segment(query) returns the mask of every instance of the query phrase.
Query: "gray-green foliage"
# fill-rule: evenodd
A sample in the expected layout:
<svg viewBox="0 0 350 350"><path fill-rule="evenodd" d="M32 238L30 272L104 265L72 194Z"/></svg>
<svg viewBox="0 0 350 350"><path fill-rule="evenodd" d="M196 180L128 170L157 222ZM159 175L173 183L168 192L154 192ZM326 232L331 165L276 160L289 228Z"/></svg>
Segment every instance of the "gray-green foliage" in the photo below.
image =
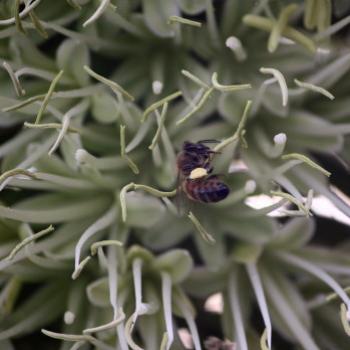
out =
<svg viewBox="0 0 350 350"><path fill-rule="evenodd" d="M350 22L348 17L330 27L331 15L342 16L350 9L346 1L314 0L272 1L210 0L32 0L3 0L0 5L0 61L4 69L0 71L0 128L16 131L11 138L1 143L0 212L0 334L1 348L12 349L11 339L48 327L55 320L61 320L61 334L43 330L46 335L61 340L60 350L89 345L97 349L182 349L175 316L186 320L196 350L203 347L195 322L196 312L192 300L204 301L214 293L221 293L224 306L221 312L223 338L236 342L239 349L270 349L273 344L272 329L302 349L348 349L350 330L347 319L350 300L342 288L349 284L349 244L331 248L312 244L315 226L311 211L313 195L326 197L344 214L350 217L350 208L330 190L326 170L317 165L312 154L322 151L349 161L349 86L350 52L337 32ZM173 198L176 192L176 154L185 140L197 141L203 139L220 139L214 163L216 173L225 174L232 191L227 199L217 204L185 205L180 216ZM248 206L245 198L258 194L275 195L280 201L260 210ZM195 265L190 251L178 248L189 237L204 264ZM257 305L265 329L257 329L251 313ZM268 214L278 207L288 219L282 223ZM30 297L23 295L26 286L35 284ZM232 170L233 164L242 163L246 166Z"/></svg>

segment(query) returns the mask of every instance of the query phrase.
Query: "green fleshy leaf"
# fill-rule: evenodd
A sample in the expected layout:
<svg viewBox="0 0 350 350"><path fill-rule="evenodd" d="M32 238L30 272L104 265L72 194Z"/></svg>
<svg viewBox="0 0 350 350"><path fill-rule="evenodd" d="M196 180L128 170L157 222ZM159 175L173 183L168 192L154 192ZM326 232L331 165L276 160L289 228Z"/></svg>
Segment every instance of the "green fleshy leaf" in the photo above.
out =
<svg viewBox="0 0 350 350"><path fill-rule="evenodd" d="M174 34L174 30L172 26L168 24L169 17L174 15L179 16L179 9L176 2L171 0L143 0L143 7L145 19L148 26L152 32L161 37L172 37Z"/></svg>
<svg viewBox="0 0 350 350"><path fill-rule="evenodd" d="M164 271L170 274L171 279L173 283L181 283L190 273L193 267L193 262L191 257L187 250L174 249L170 251L161 255L156 258L153 264L154 268L160 271Z"/></svg>
<svg viewBox="0 0 350 350"><path fill-rule="evenodd" d="M87 296L89 301L94 305L98 307L106 307L110 306L110 299L109 290L108 279L107 277L103 277L89 284L86 289Z"/></svg>
<svg viewBox="0 0 350 350"><path fill-rule="evenodd" d="M239 243L234 248L232 255L233 260L239 263L245 264L257 261L262 253L262 247L257 245L253 245L249 244Z"/></svg>
<svg viewBox="0 0 350 350"><path fill-rule="evenodd" d="M271 247L273 249L278 249L280 248L289 250L290 249L297 249L304 246L312 237L315 228L314 221L308 218L293 218L278 230L275 237L268 243L267 247Z"/></svg>
<svg viewBox="0 0 350 350"><path fill-rule="evenodd" d="M64 286L57 283L51 283L37 291L7 318L2 323L4 329L0 333L0 340L6 339L30 333L51 322L57 318L64 311L66 294Z"/></svg>
<svg viewBox="0 0 350 350"><path fill-rule="evenodd" d="M83 68L84 65L90 65L90 61L89 54L88 50L86 46L71 39L66 39L60 46L57 52L57 63L59 68L65 71L65 73L69 75L77 82L79 86L84 86L88 85L89 81L89 77L86 73Z"/></svg>
<svg viewBox="0 0 350 350"><path fill-rule="evenodd" d="M235 212L243 214L240 216L233 216L231 212L227 213L223 213L220 217L218 224L221 230L230 235L238 238L244 241L255 244L260 244L264 243L268 241L273 237L275 233L277 228L276 223L272 218L268 217L259 217L249 218L249 215L246 216L244 215L245 209L237 205ZM247 214L248 213L254 210L246 209Z"/></svg>
<svg viewBox="0 0 350 350"><path fill-rule="evenodd" d="M191 314L194 319L196 315L196 311L191 301L185 293L180 287L176 287L174 288L173 289L173 301L174 299L173 306L173 312L176 316L181 317L183 317L183 315L179 308L176 304L184 304L187 309Z"/></svg>
<svg viewBox="0 0 350 350"><path fill-rule="evenodd" d="M215 231L213 231L215 242L214 244L210 244L206 241L195 231L193 231L192 234L195 235L195 240L196 246L203 260L204 260L210 271L216 271L220 269L225 265L226 261L226 249L225 242L224 238L222 234L215 234ZM211 232L210 225L208 229Z"/></svg>
<svg viewBox="0 0 350 350"><path fill-rule="evenodd" d="M162 217L164 215L165 209L160 200L152 196L137 192L127 193L126 197L127 215L127 223L132 227L144 228L148 228L156 224Z"/></svg>
<svg viewBox="0 0 350 350"><path fill-rule="evenodd" d="M118 118L118 114L116 110L115 103L115 99L109 94L105 92L99 92L92 97L92 110L91 112L96 121L102 124L109 124L115 122Z"/></svg>
<svg viewBox="0 0 350 350"><path fill-rule="evenodd" d="M134 259L141 259L147 266L153 263L154 259L154 257L152 253L141 246L135 245L128 250L127 255L127 260L129 265L131 265Z"/></svg>
<svg viewBox="0 0 350 350"><path fill-rule="evenodd" d="M205 267L197 267L191 272L190 276L184 283L184 287L187 292L197 297L203 298L223 290L226 286L227 270L231 267L227 266L223 266L220 270L213 271Z"/></svg>
<svg viewBox="0 0 350 350"><path fill-rule="evenodd" d="M306 339L309 344L314 344L309 333L311 326L311 320L309 312L302 297L295 284L288 280L281 271L269 265L262 269L261 268L263 284L266 291L266 296L269 304L274 325L283 336L294 341L301 338ZM288 321L292 316L293 322ZM300 332L301 328L305 331ZM315 346L311 348L316 350Z"/></svg>
<svg viewBox="0 0 350 350"><path fill-rule="evenodd" d="M147 246L154 249L165 249L176 245L187 236L192 229L191 223L187 220L178 217L168 212L165 212L160 221L146 231L141 231L137 234L139 239Z"/></svg>
<svg viewBox="0 0 350 350"><path fill-rule="evenodd" d="M197 15L205 10L206 6L206 1L204 0L178 0L179 6L182 11L190 15Z"/></svg>

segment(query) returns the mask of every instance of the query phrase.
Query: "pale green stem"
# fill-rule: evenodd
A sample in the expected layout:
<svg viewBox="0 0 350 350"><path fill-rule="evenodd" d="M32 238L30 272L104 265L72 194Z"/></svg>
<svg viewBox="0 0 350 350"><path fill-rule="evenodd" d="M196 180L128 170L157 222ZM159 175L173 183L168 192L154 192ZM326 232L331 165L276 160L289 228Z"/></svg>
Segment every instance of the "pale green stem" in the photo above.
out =
<svg viewBox="0 0 350 350"><path fill-rule="evenodd" d="M305 1L304 18L304 27L310 30L314 28L315 27L315 23L314 18L317 14L316 7L315 9L316 2L319 0L307 0Z"/></svg>
<svg viewBox="0 0 350 350"><path fill-rule="evenodd" d="M103 14L111 4L110 1L112 0L100 0L100 4L96 10L90 18L83 23L83 27L85 27L94 22L101 16L103 15Z"/></svg>
<svg viewBox="0 0 350 350"><path fill-rule="evenodd" d="M45 29L41 23L41 22L37 16L36 15L34 11L31 11L29 14L31 20L34 26L37 31L42 37L46 39L48 38L48 34Z"/></svg>
<svg viewBox="0 0 350 350"><path fill-rule="evenodd" d="M113 224L116 219L117 215L117 211L115 207L113 205L109 210L85 231L81 236L75 248L75 269L77 269L79 265L79 263L81 252L82 249L87 240L88 240L95 234L100 231L105 229Z"/></svg>
<svg viewBox="0 0 350 350"><path fill-rule="evenodd" d="M272 68L262 68L264 67L260 68L260 72L264 74L270 74L274 76L277 80L280 87L282 98L282 103L283 107L286 107L288 102L288 90L286 81L282 73L276 69Z"/></svg>
<svg viewBox="0 0 350 350"><path fill-rule="evenodd" d="M201 236L203 240L210 244L215 244L215 239L207 232L199 221L192 212L189 212L188 217L194 225L198 232Z"/></svg>
<svg viewBox="0 0 350 350"><path fill-rule="evenodd" d="M139 146L148 134L151 124L152 120L148 119L145 123L142 123L137 132L133 138L128 144L125 148L125 153L128 153L132 151L138 146Z"/></svg>
<svg viewBox="0 0 350 350"><path fill-rule="evenodd" d="M83 101L73 107L67 111L64 115L62 119L62 128L61 128L58 136L55 142L51 148L48 153L49 156L53 154L60 144L69 128L69 124L72 117L79 114L83 113L87 110L89 106L89 102L87 100L83 100Z"/></svg>
<svg viewBox="0 0 350 350"><path fill-rule="evenodd" d="M8 260L12 260L17 253L24 247L34 241L53 231L54 231L54 227L51 224L49 227L30 236L21 241L11 252L5 259Z"/></svg>
<svg viewBox="0 0 350 350"><path fill-rule="evenodd" d="M298 43L306 48L313 53L317 52L316 51L316 47L313 41L303 34L289 26L286 26L284 30L282 31L282 35ZM254 15L247 15L243 17L243 23L256 28L269 32L273 29L274 25L274 20Z"/></svg>
<svg viewBox="0 0 350 350"><path fill-rule="evenodd" d="M66 0L69 5L74 8L78 10L81 10L81 6L76 2L78 0Z"/></svg>
<svg viewBox="0 0 350 350"><path fill-rule="evenodd" d="M178 23L192 26L197 27L201 27L202 25L203 24L197 21L187 19L182 17L176 16L170 16L168 22L169 24Z"/></svg>
<svg viewBox="0 0 350 350"><path fill-rule="evenodd" d="M40 331L47 336L48 336L55 339L74 342L78 342L83 341L88 342L93 345L97 348L103 350L113 350L115 349L110 346L109 346L101 341L89 335L84 335L66 334L53 332L43 329Z"/></svg>
<svg viewBox="0 0 350 350"><path fill-rule="evenodd" d="M220 41L220 36L217 24L216 22L212 0L205 0L206 6L206 16L209 33L211 39L211 43L215 46L218 47L221 40Z"/></svg>
<svg viewBox="0 0 350 350"><path fill-rule="evenodd" d="M83 331L84 334L87 334L94 333L111 329L115 329L116 327L117 326L123 322L125 318L125 315L121 308L120 310L119 308L119 315L117 318L110 322L106 324L96 327L85 329Z"/></svg>
<svg viewBox="0 0 350 350"><path fill-rule="evenodd" d="M124 125L120 125L120 141L121 157L127 161L127 163L132 171L133 171L133 173L137 175L140 172L137 166L127 154L126 155L125 148L125 127Z"/></svg>
<svg viewBox="0 0 350 350"><path fill-rule="evenodd" d="M160 347L160 350L166 350L166 349L168 342L168 336L166 332L163 335Z"/></svg>
<svg viewBox="0 0 350 350"><path fill-rule="evenodd" d="M9 315L12 311L22 287L23 282L17 277L11 277L6 283L6 285L2 287L2 289L0 293L0 303L2 312L2 316Z"/></svg>
<svg viewBox="0 0 350 350"><path fill-rule="evenodd" d="M24 169L29 167L38 159L44 154L48 151L49 148L53 141L53 137L51 136L46 140L44 144L41 145L26 158L20 163L16 166L17 168ZM1 183L0 187L0 191L2 191L5 186L11 181L11 177L9 177Z"/></svg>
<svg viewBox="0 0 350 350"><path fill-rule="evenodd" d="M14 176L20 175L25 176L30 178L35 179L37 178L35 173L32 172L24 169L17 169L17 168L4 172L6 173L1 174L0 179L0 184L1 184L7 179ZM0 187L0 191L4 188Z"/></svg>
<svg viewBox="0 0 350 350"><path fill-rule="evenodd" d="M317 34L316 33L315 40L318 42L323 40L324 39L333 35L345 27L350 24L350 16L348 16L330 26L325 30Z"/></svg>
<svg viewBox="0 0 350 350"><path fill-rule="evenodd" d="M124 223L126 220L127 215L126 200L126 193L131 190L142 190L151 194L154 196L159 197L172 197L176 195L177 191L175 190L168 192L160 191L154 188L144 185L132 183L130 183L122 188L119 195L122 213L122 219Z"/></svg>
<svg viewBox="0 0 350 350"><path fill-rule="evenodd" d="M189 79L191 80L202 88L207 89L211 87L202 80L201 79L190 72L186 70L181 70L181 73Z"/></svg>
<svg viewBox="0 0 350 350"><path fill-rule="evenodd" d="M305 326L300 320L292 306L290 302L286 299L285 295L275 280L270 277L270 274L264 271L263 278L265 288L269 297L278 308L279 314L287 325L289 330L295 338L295 339L299 341L303 348L309 350L320 350L318 346L315 343Z"/></svg>
<svg viewBox="0 0 350 350"><path fill-rule="evenodd" d="M208 99L209 97L212 93L214 89L213 87L210 87L203 95L196 106L194 106L194 108L183 117L179 120L176 123L177 126L185 122L186 121L193 115L202 108L205 103Z"/></svg>
<svg viewBox="0 0 350 350"><path fill-rule="evenodd" d="M162 298L164 314L165 324L166 325L167 343L165 349L169 350L172 344L174 339L174 335L172 317L172 299L171 295L172 287L172 282L169 274L165 272L161 272L162 288Z"/></svg>
<svg viewBox="0 0 350 350"><path fill-rule="evenodd" d="M106 85L117 95L118 92L125 96L132 101L134 100L134 97L122 87L118 84L115 82L100 75L92 70L92 69L85 65L83 68L90 76L97 80Z"/></svg>
<svg viewBox="0 0 350 350"><path fill-rule="evenodd" d="M254 115L259 111L259 108L262 102L266 91L268 86L276 82L278 80L275 78L270 78L272 79L265 80L260 86L258 90L254 99L253 105L252 109L251 114Z"/></svg>
<svg viewBox="0 0 350 350"><path fill-rule="evenodd" d="M30 5L26 6L25 7L22 11L23 12L18 13L18 18L21 19L25 17L27 15L40 4L41 0L34 0ZM0 20L0 26L7 26L15 23L17 18L13 17L8 19L2 20Z"/></svg>
<svg viewBox="0 0 350 350"><path fill-rule="evenodd" d="M114 246L119 247L123 246L123 243L117 240L102 240L104 241L99 241L92 244L90 250L91 250L91 254L92 256L96 255L98 248L108 246Z"/></svg>
<svg viewBox="0 0 350 350"><path fill-rule="evenodd" d="M240 302L238 294L239 293L237 275L237 271L235 272L231 272L229 277L228 286L229 302L234 321L235 331L238 346L240 350L248 350L247 340L244 328L241 309Z"/></svg>
<svg viewBox="0 0 350 350"><path fill-rule="evenodd" d="M53 80L46 95L45 96L43 101L36 118L35 123L35 124L39 124L44 113L51 97L58 82L64 72L62 69Z"/></svg>
<svg viewBox="0 0 350 350"><path fill-rule="evenodd" d="M245 84L227 85L223 85L219 83L217 79L218 75L216 72L214 72L211 79L213 87L217 90L223 92L231 92L244 90L252 88L251 84Z"/></svg>
<svg viewBox="0 0 350 350"><path fill-rule="evenodd" d="M300 210L305 213L306 216L309 216L310 214L309 210L297 199L293 196L288 193L277 191L271 191L270 193L275 196L277 196L286 199L297 206L299 209Z"/></svg>
<svg viewBox="0 0 350 350"><path fill-rule="evenodd" d="M74 344L73 345L69 350L79 350L82 346L86 344L86 341L79 341ZM66 1L70 1L72 0L68 0Z"/></svg>
<svg viewBox="0 0 350 350"><path fill-rule="evenodd" d="M177 300L177 306L181 311L182 314L185 319L191 334L193 342L194 348L196 350L202 350L201 345L197 327L193 316L190 310L185 303L183 303L179 300Z"/></svg>
<svg viewBox="0 0 350 350"><path fill-rule="evenodd" d="M297 153L290 153L292 154L287 154L282 156L282 159L296 159L301 161L307 164L311 167L319 171L328 177L332 174L317 164L307 157L301 154Z"/></svg>
<svg viewBox="0 0 350 350"><path fill-rule="evenodd" d="M60 123L49 123L35 124L27 122L24 122L24 126L28 128L35 129L54 129L58 130L63 128L63 125ZM69 126L67 129L68 132L77 133L81 132L80 131L80 130L74 127Z"/></svg>
<svg viewBox="0 0 350 350"><path fill-rule="evenodd" d="M137 345L132 338L132 333L134 326L133 315L131 315L127 321L125 325L125 335L128 345L134 350L144 350L144 349Z"/></svg>
<svg viewBox="0 0 350 350"><path fill-rule="evenodd" d="M135 310L133 314L133 323L135 324L137 317L141 314L142 306L142 268L143 262L140 258L136 258L132 263L133 280L134 286L135 308Z"/></svg>
<svg viewBox="0 0 350 350"><path fill-rule="evenodd" d="M260 344L261 350L270 350L271 348L272 347L267 345L268 343L268 332L267 328L266 328L263 333L260 339Z"/></svg>
<svg viewBox="0 0 350 350"><path fill-rule="evenodd" d="M332 100L336 97L330 93L330 92L323 88L310 83L299 81L298 79L294 79L295 84L302 88L316 92L321 94Z"/></svg>
<svg viewBox="0 0 350 350"><path fill-rule="evenodd" d="M158 101L149 106L144 112L141 119L141 122L144 122L149 115L164 104L173 100L182 95L182 92L180 91L176 91L176 92L170 95L169 95Z"/></svg>
<svg viewBox="0 0 350 350"><path fill-rule="evenodd" d="M14 105L7 107L3 108L2 111L4 112L8 112L16 110L26 106L34 102L44 99L46 95L45 94L41 94L41 95L34 96L27 99Z"/></svg>
<svg viewBox="0 0 350 350"><path fill-rule="evenodd" d="M75 268L74 272L73 272L71 277L73 280L77 279L84 268L91 259L91 258L92 257L88 256L80 262Z"/></svg>
<svg viewBox="0 0 350 350"><path fill-rule="evenodd" d="M272 326L270 317L266 300L265 295L261 281L261 279L257 267L255 263L250 263L246 265L249 278L251 282L258 302L259 308L263 318L266 329L266 334L268 346L271 350L272 342L271 340L272 336ZM266 345L266 340L265 343Z"/></svg>
<svg viewBox="0 0 350 350"><path fill-rule="evenodd" d="M167 111L168 107L168 103L165 103L163 106L161 114L159 119L159 123L155 136L154 136L150 145L148 148L151 150L153 150L157 143L161 134L162 129L164 125L165 118Z"/></svg>
<svg viewBox="0 0 350 350"><path fill-rule="evenodd" d="M21 19L19 15L19 11L21 2L21 0L15 0L14 5L14 10L15 24L18 31L24 34L26 34L26 32L23 27L22 24Z"/></svg>
<svg viewBox="0 0 350 350"><path fill-rule="evenodd" d="M350 336L350 332L349 317L349 307L347 307L343 302L340 306L340 312L341 320L344 330L348 336Z"/></svg>
<svg viewBox="0 0 350 350"><path fill-rule="evenodd" d="M12 68L8 63L4 61L3 63L3 67L5 68L9 75L14 87L17 96L21 96L25 95L26 92L22 87L17 77Z"/></svg>
<svg viewBox="0 0 350 350"><path fill-rule="evenodd" d="M249 112L252 102L251 100L248 100L245 106L244 112L237 129L235 133L230 137L226 139L221 142L216 146L212 149L216 152L219 152L224 148L235 141L240 138L242 138L244 129Z"/></svg>
<svg viewBox="0 0 350 350"><path fill-rule="evenodd" d="M288 23L289 17L298 9L298 5L296 4L291 4L283 8L275 25L274 25L269 38L268 45L268 49L270 53L274 52L277 48L279 40L283 31Z"/></svg>

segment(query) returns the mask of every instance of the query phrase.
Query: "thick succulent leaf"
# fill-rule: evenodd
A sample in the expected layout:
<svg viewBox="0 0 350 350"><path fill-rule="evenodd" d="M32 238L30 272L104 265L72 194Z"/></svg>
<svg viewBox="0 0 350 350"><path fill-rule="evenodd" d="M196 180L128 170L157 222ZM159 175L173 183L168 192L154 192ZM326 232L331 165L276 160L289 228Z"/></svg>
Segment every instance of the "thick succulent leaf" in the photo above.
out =
<svg viewBox="0 0 350 350"><path fill-rule="evenodd" d="M66 74L70 75L77 83L80 86L84 86L88 85L89 81L89 77L83 68L84 65L90 66L89 53L85 45L71 39L66 39L60 46L57 52L57 63L59 68L64 70Z"/></svg>
<svg viewBox="0 0 350 350"><path fill-rule="evenodd" d="M273 239L268 243L267 247L274 249L287 249L285 250L293 249L297 249L303 246L311 239L314 232L315 226L314 220L307 218L292 218L277 231Z"/></svg>
<svg viewBox="0 0 350 350"><path fill-rule="evenodd" d="M261 246L244 243L239 243L234 246L234 247L233 251L231 255L233 260L239 263L245 264L254 262L255 264L259 258L262 253L263 248Z"/></svg>
<svg viewBox="0 0 350 350"><path fill-rule="evenodd" d="M247 242L254 244L262 244L270 240L274 235L276 231L276 222L272 218L268 217L255 217L249 218L249 215L245 216L244 214L246 211L249 212L249 209L245 209L238 207L234 215L232 212L226 212L221 215L218 221L218 225L223 232ZM242 212L241 216L236 215L241 211Z"/></svg>
<svg viewBox="0 0 350 350"><path fill-rule="evenodd" d="M91 216L97 216L106 209L110 203L110 198L103 196L92 198L80 198L67 196L59 194L46 194L24 200L11 208L4 207L0 207L0 215L5 218L32 223L50 223L65 222L84 218L88 218Z"/></svg>
<svg viewBox="0 0 350 350"><path fill-rule="evenodd" d="M184 283L184 287L186 291L193 295L197 297L206 297L217 292L222 291L226 284L228 266L224 266L222 269L214 271L206 267L196 267L191 273L189 278Z"/></svg>
<svg viewBox="0 0 350 350"><path fill-rule="evenodd" d="M205 263L208 267L208 269L212 271L216 271L220 269L225 265L226 261L226 251L225 242L224 238L222 234L215 234L214 230L212 235L215 240L215 244L210 244L202 238L198 232L194 231L195 239L196 246L201 256Z"/></svg>
<svg viewBox="0 0 350 350"><path fill-rule="evenodd" d="M191 271L193 267L193 261L188 251L180 249L174 249L170 251L159 256L154 260L153 265L155 269L169 273L172 281L175 284L180 283L187 278Z"/></svg>
<svg viewBox="0 0 350 350"><path fill-rule="evenodd" d="M319 246L308 246L301 249L297 251L297 254L308 259L309 260L318 264L321 266L323 265L326 267L328 266L331 271L332 267L338 267L340 272L342 269L345 273L349 271L350 263L350 258L348 252L335 249L329 249L325 247Z"/></svg>
<svg viewBox="0 0 350 350"><path fill-rule="evenodd" d="M341 327L339 327L340 320L339 319L339 312L338 303L334 303L333 305L325 305L319 308L315 309L313 317L314 316L317 321L314 325L314 334L319 343L331 349L347 350L349 339L347 335Z"/></svg>
<svg viewBox="0 0 350 350"><path fill-rule="evenodd" d="M0 333L0 340L6 339L30 333L47 324L55 320L63 311L65 307L65 300L66 296L65 287L57 283L51 283L39 290L30 297L8 317L2 323L3 327Z"/></svg>
<svg viewBox="0 0 350 350"><path fill-rule="evenodd" d="M183 317L183 315L179 307L179 305L183 305L191 314L194 319L196 315L196 311L190 299L183 290L179 287L174 287L172 293L173 291L173 311L175 315L179 317Z"/></svg>
<svg viewBox="0 0 350 350"><path fill-rule="evenodd" d="M297 340L306 349L319 349L312 338L310 332L311 322L310 315L303 299L295 285L289 281L282 273L275 268L272 271L271 267L275 265L269 264L262 270L262 279L264 287L266 291L267 300L270 305L273 322L273 326L284 336L293 340Z"/></svg>
<svg viewBox="0 0 350 350"><path fill-rule="evenodd" d="M148 26L152 32L161 37L170 37L174 35L174 31L172 25L168 24L168 20L170 16L179 15L179 9L177 5L176 1L170 0L143 0L143 7L145 19Z"/></svg>
<svg viewBox="0 0 350 350"><path fill-rule="evenodd" d="M107 277L103 277L99 279L94 281L87 286L86 291L88 299L91 303L92 304L99 307L106 307L110 306L110 295L109 290L108 279Z"/></svg>
<svg viewBox="0 0 350 350"><path fill-rule="evenodd" d="M189 221L181 219L168 212L165 212L160 221L146 231L141 230L138 234L139 239L147 246L154 249L164 249L168 248L177 244L181 241L191 232L192 228Z"/></svg>
<svg viewBox="0 0 350 350"><path fill-rule="evenodd" d="M146 195L142 193L136 192L130 193L130 192L126 195L127 213L127 223L132 227L145 228L149 228L157 223L162 217L164 215L165 209L160 200L149 195Z"/></svg>
<svg viewBox="0 0 350 350"><path fill-rule="evenodd" d="M204 0L177 0L179 4L180 9L185 13L191 15L196 15L204 11L206 7L206 1Z"/></svg>
<svg viewBox="0 0 350 350"><path fill-rule="evenodd" d="M91 112L96 121L100 122L102 124L109 124L114 122L118 119L118 115L115 104L115 99L109 94L105 92L100 91L94 95L93 94L92 101L92 110Z"/></svg>

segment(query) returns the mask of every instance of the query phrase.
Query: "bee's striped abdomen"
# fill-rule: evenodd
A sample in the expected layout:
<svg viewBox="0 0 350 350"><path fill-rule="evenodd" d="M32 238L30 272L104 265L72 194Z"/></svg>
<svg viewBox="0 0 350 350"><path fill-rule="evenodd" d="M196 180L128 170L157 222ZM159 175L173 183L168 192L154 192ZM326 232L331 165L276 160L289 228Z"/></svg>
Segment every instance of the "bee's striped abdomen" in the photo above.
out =
<svg viewBox="0 0 350 350"><path fill-rule="evenodd" d="M229 189L226 184L219 180L215 177L210 177L208 178L200 179L196 180L192 180L188 179L185 183L185 187L184 189L188 196L193 200L205 203L211 203L218 202L226 198L229 193Z"/></svg>

